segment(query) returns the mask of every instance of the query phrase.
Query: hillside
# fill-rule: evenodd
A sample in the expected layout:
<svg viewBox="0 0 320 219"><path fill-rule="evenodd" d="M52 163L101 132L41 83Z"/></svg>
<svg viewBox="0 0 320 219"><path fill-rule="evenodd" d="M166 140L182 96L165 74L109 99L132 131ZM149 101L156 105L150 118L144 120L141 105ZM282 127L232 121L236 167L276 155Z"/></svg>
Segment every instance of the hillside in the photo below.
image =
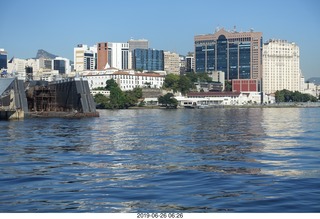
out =
<svg viewBox="0 0 320 219"><path fill-rule="evenodd" d="M53 59L59 56L50 53L42 49L39 49L37 52L36 59L42 58L47 59Z"/></svg>

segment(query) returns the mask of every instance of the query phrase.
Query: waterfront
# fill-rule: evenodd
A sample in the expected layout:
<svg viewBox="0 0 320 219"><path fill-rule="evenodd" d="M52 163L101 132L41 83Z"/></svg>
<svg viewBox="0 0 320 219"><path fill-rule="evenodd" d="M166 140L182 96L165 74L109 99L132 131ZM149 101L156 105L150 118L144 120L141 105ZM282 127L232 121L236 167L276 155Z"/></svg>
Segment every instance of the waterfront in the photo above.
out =
<svg viewBox="0 0 320 219"><path fill-rule="evenodd" d="M100 118L69 119L53 118L16 121L0 121L0 212L231 212L320 212L319 167L320 143L320 108L221 108L194 110L183 109L177 110L147 109L100 111Z"/></svg>

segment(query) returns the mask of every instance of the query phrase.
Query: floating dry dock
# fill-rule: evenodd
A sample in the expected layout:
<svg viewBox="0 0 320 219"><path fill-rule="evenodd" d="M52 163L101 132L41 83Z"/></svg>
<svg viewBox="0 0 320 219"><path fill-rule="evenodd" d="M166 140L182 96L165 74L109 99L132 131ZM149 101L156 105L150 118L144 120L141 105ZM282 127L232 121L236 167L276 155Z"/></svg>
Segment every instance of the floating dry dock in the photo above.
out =
<svg viewBox="0 0 320 219"><path fill-rule="evenodd" d="M96 110L94 101L89 89L88 82L81 78L71 78L50 83L46 81L36 81L24 82L15 78L0 78L0 119L18 119L34 117L66 117L70 118L91 117L98 117L99 113Z"/></svg>

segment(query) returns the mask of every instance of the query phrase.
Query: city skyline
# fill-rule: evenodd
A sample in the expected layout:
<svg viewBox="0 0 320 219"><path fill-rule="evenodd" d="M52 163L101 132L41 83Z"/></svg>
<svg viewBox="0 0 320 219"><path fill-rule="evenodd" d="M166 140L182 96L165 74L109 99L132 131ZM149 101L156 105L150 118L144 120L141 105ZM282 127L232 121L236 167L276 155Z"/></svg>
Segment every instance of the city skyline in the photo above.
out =
<svg viewBox="0 0 320 219"><path fill-rule="evenodd" d="M149 40L150 48L175 52L185 56L190 51L194 51L194 35L213 33L217 27L233 30L235 25L238 31L248 31L252 28L263 33L263 42L273 39L279 39L294 42L300 47L301 70L306 79L320 75L320 67L317 63L320 56L320 45L316 43L320 32L319 28L320 18L320 2L313 0L301 1L297 0L288 2L270 1L266 4L262 4L258 1L249 0L228 2L228 5L215 1L202 0L198 1L170 1L152 2L144 0L111 2L98 0L88 3L84 1L41 1L37 0L29 1L14 0L1 2L3 15L0 21L0 28L5 34L0 34L0 48L4 48L8 53L8 60L12 57L23 58L30 58L34 57L38 49L43 49L57 55L73 60L73 48L78 44L94 45L100 42L127 42L130 38L139 39L143 38Z"/></svg>

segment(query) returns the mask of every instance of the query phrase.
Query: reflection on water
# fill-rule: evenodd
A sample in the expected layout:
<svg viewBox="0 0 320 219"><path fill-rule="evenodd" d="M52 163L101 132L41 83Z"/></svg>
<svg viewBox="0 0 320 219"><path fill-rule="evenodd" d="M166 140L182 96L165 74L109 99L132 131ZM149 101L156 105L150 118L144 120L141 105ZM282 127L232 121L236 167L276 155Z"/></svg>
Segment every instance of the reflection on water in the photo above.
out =
<svg viewBox="0 0 320 219"><path fill-rule="evenodd" d="M192 110L132 110L100 111L100 118L84 119L47 119L0 122L0 186L0 211L5 212L142 212L158 211L208 212L229 211L264 212L319 211L320 196L318 192L319 164L319 109L291 109L214 109Z"/></svg>

